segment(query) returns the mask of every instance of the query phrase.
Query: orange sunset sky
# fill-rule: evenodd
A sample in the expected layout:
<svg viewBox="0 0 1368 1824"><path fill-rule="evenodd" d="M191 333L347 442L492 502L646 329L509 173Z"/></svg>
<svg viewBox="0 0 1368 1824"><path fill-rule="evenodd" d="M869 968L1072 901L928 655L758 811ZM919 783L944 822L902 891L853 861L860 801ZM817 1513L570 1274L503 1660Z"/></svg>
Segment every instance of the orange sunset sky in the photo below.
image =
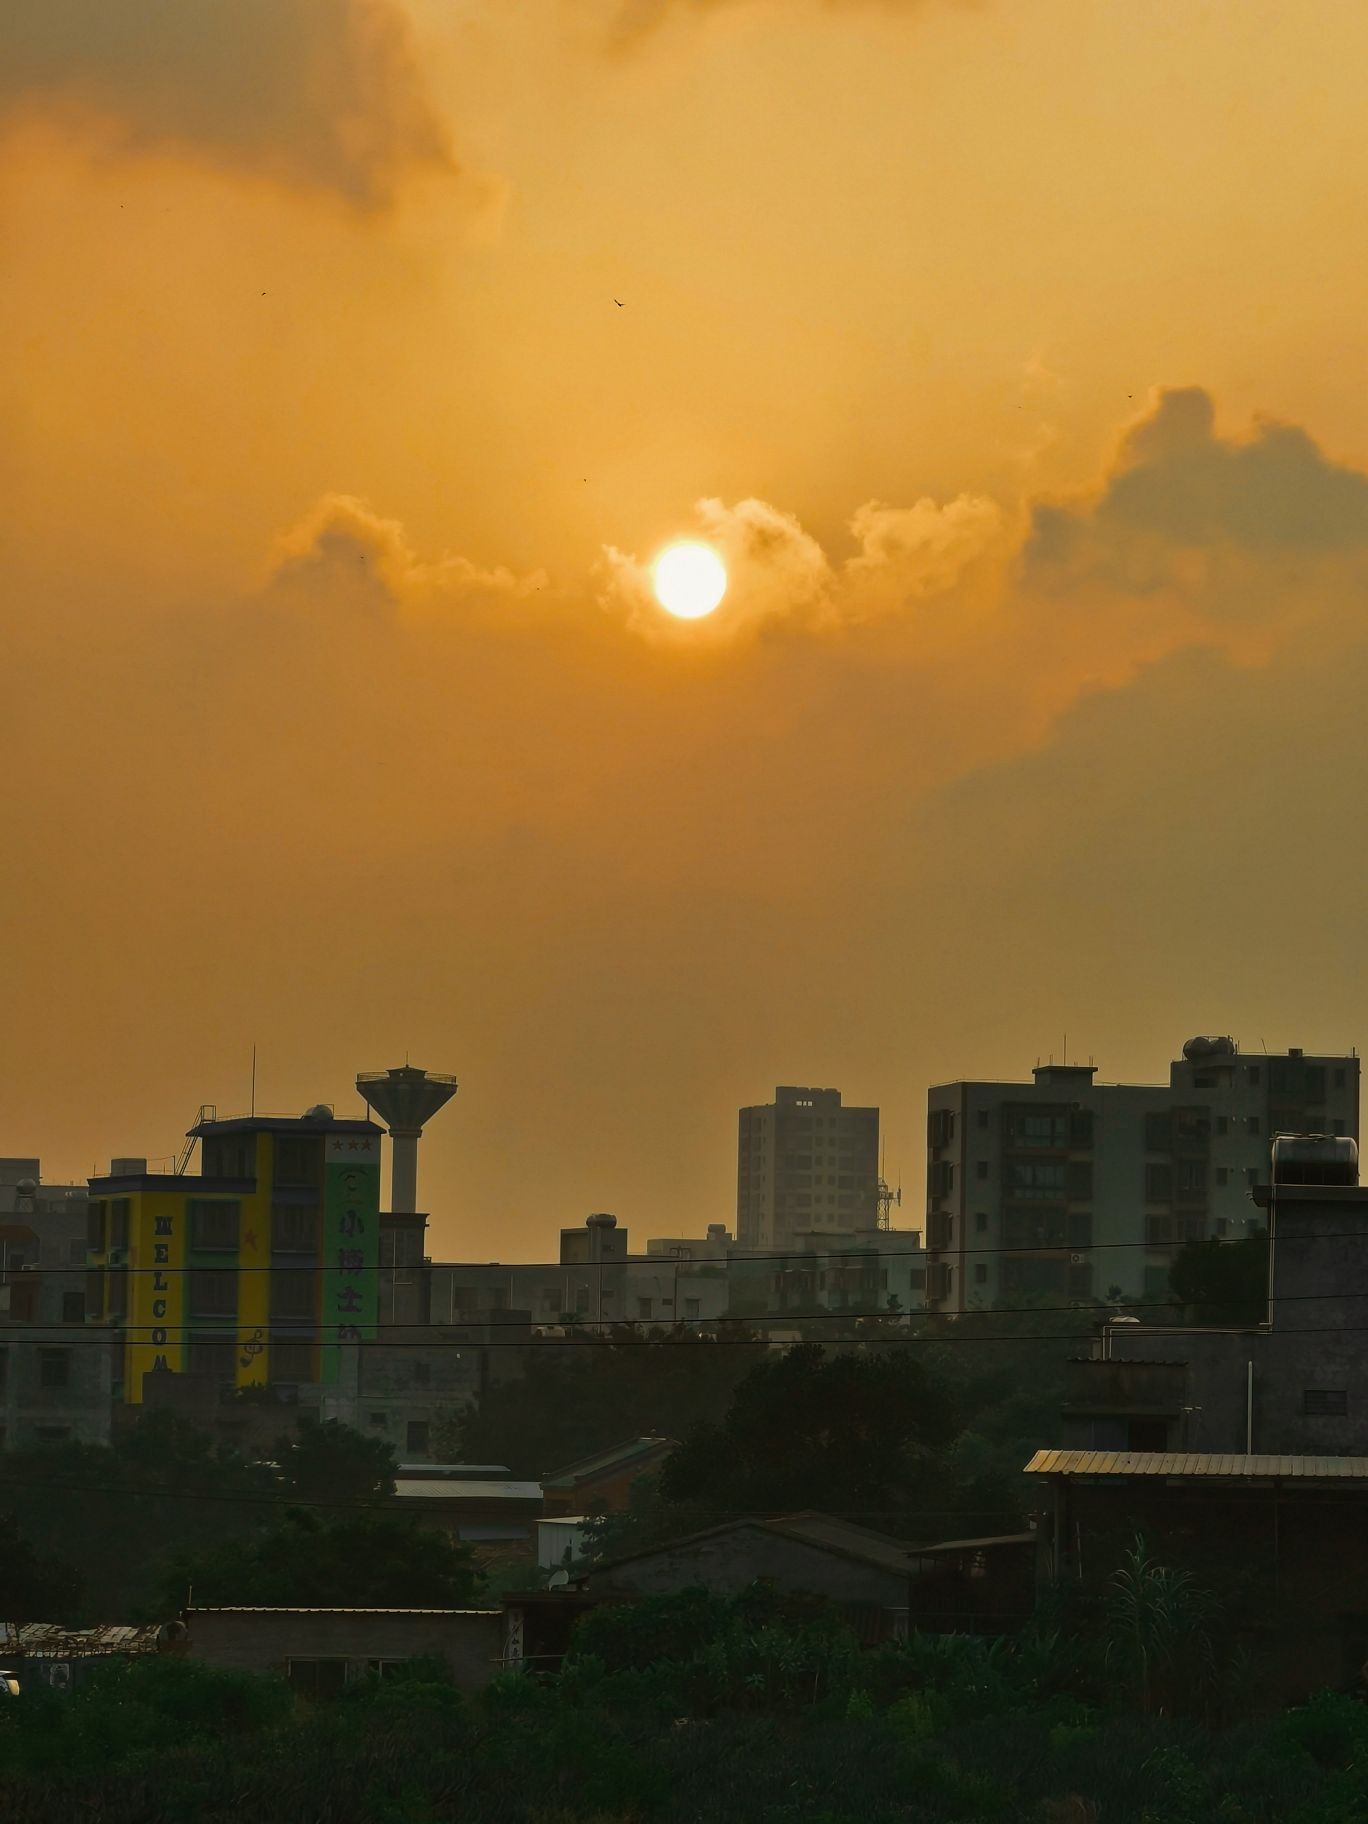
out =
<svg viewBox="0 0 1368 1824"><path fill-rule="evenodd" d="M1361 806L1368 765L1367 7L1322 0L129 0L11 0L0 15L0 628L3 632L3 1153L41 1153L46 1177L81 1176L117 1153L169 1155L202 1100L244 1112L254 1043L262 1109L355 1108L353 1074L411 1059L462 1080L419 1165L438 1256L549 1258L558 1227L612 1209L639 1240L734 1217L735 1110L785 1082L832 1084L883 1109L889 1161L915 1221L927 1083L1020 1073L1063 1042L1110 1078L1156 1079L1190 1033L1344 1050L1368 1037ZM726 558L732 587L708 621L670 623L648 599L644 566L674 536L704 537Z"/></svg>

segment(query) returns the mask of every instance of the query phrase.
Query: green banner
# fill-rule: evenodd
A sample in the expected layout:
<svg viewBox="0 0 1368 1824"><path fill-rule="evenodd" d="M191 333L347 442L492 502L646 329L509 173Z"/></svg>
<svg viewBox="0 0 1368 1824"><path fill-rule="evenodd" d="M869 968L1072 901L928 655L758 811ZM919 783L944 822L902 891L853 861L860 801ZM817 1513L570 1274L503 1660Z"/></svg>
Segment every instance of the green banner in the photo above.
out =
<svg viewBox="0 0 1368 1824"><path fill-rule="evenodd" d="M379 1278L380 1135L330 1134L325 1142L324 1252L322 1266L320 1378L325 1384L338 1382L342 1348L374 1338L377 1334Z"/></svg>

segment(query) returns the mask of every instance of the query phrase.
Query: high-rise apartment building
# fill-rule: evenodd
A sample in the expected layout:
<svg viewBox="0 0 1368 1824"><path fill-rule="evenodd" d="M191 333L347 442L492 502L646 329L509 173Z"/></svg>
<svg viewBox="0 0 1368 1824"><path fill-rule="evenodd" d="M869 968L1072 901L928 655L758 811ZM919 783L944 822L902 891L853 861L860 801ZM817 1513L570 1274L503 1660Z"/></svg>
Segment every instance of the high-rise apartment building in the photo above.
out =
<svg viewBox="0 0 1368 1824"><path fill-rule="evenodd" d="M1032 1082L956 1082L928 1092L927 1304L946 1313L1029 1301L1063 1304L1103 1297L1115 1286L1128 1298L1163 1302L1173 1256L1190 1240L1241 1236L1261 1220L1250 1191L1267 1180L1271 1136L1281 1132L1359 1136L1359 1061L1355 1055L1242 1053L1229 1037L1190 1039L1164 1085L1098 1084L1094 1066L1052 1064L1036 1067Z"/></svg>
<svg viewBox="0 0 1368 1824"><path fill-rule="evenodd" d="M840 1090L780 1085L773 1103L739 1110L737 1218L737 1243L744 1248L782 1247L799 1232L845 1233L877 1228L879 1215L879 1109L843 1107Z"/></svg>

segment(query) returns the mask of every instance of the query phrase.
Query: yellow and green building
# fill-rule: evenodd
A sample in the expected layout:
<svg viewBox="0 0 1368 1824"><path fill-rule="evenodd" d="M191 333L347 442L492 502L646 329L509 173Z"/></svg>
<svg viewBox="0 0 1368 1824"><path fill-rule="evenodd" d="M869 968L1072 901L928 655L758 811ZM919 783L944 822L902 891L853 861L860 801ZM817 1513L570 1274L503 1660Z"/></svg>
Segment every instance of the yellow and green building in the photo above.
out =
<svg viewBox="0 0 1368 1824"><path fill-rule="evenodd" d="M115 1372L116 1397L129 1405L143 1402L143 1375L153 1368L203 1375L241 1388L271 1384L335 1384L348 1347L376 1339L378 1320L380 1244L380 1127L368 1120L337 1119L321 1107L301 1117L202 1118L189 1134L200 1142L200 1172L149 1173L119 1161L109 1175L90 1178L87 1321L117 1328L123 1337Z"/></svg>

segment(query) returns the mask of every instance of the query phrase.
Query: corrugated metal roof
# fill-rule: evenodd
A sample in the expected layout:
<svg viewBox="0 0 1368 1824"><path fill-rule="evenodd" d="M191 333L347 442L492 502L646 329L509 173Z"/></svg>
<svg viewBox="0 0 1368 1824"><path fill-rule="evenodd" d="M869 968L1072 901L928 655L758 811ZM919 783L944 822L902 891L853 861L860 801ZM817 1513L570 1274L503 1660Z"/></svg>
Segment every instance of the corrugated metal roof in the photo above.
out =
<svg viewBox="0 0 1368 1824"><path fill-rule="evenodd" d="M491 1481L450 1479L434 1480L399 1477L396 1481L396 1496L402 1500L438 1500L452 1503L499 1500L541 1501L543 1492L541 1483L520 1481Z"/></svg>
<svg viewBox="0 0 1368 1824"><path fill-rule="evenodd" d="M1115 1477L1217 1478L1222 1479L1355 1480L1368 1479L1368 1456L1300 1456L1267 1454L1157 1453L1069 1450L1039 1450L1027 1465L1025 1474Z"/></svg>
<svg viewBox="0 0 1368 1824"><path fill-rule="evenodd" d="M85 1655L151 1653L158 1651L160 1629L157 1623L139 1626L108 1625L87 1630L69 1630L56 1623L30 1623L17 1628L9 1627L5 1630L4 1646L28 1655L74 1659Z"/></svg>
<svg viewBox="0 0 1368 1824"><path fill-rule="evenodd" d="M1034 1545L1038 1543L1036 1533L1023 1533L943 1542L916 1548L916 1555L924 1557L968 1551L978 1551L1004 1547Z"/></svg>
<svg viewBox="0 0 1368 1824"><path fill-rule="evenodd" d="M185 1612L187 1618L199 1615L234 1614L291 1615L426 1615L450 1617L461 1615L500 1615L502 1610L496 1608L458 1609L409 1607L302 1607L255 1605L219 1605L188 1608Z"/></svg>

